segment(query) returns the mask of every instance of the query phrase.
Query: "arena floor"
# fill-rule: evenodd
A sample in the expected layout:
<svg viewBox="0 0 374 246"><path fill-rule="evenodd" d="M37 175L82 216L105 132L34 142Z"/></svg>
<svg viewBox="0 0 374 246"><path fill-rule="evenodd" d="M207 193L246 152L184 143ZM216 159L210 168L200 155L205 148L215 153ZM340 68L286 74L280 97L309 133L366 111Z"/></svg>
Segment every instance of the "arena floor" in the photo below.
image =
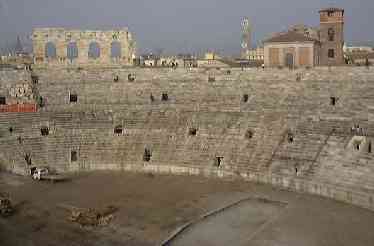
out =
<svg viewBox="0 0 374 246"><path fill-rule="evenodd" d="M314 196L276 190L269 186L237 181L225 181L218 179L208 179L201 177L169 176L116 172L95 172L72 177L71 181L53 184L46 182L35 182L29 178L0 173L0 192L9 192L17 210L13 217L0 218L0 246L67 245L71 246L104 245L112 246L117 245L158 245L178 227L210 211L227 205L244 198L250 198L241 203L192 225L168 244L171 245L227 245L296 246L374 245L374 213L370 211L342 203ZM68 221L69 212L61 208L61 204L84 208L98 208L111 205L119 208L113 220L107 227L82 228L77 224Z"/></svg>

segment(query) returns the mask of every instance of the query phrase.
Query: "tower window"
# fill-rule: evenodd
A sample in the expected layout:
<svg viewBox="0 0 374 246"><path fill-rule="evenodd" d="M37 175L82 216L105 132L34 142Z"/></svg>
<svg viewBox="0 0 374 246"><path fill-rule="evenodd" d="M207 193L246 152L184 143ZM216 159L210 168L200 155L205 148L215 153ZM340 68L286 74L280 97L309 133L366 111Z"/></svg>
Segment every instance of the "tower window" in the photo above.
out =
<svg viewBox="0 0 374 246"><path fill-rule="evenodd" d="M246 103L249 101L249 95L248 94L244 94L242 98L242 100L245 104Z"/></svg>
<svg viewBox="0 0 374 246"><path fill-rule="evenodd" d="M71 151L71 162L76 162L78 159L78 155L77 151Z"/></svg>
<svg viewBox="0 0 374 246"><path fill-rule="evenodd" d="M114 82L118 82L119 80L119 76L117 75L115 75L113 80Z"/></svg>
<svg viewBox="0 0 374 246"><path fill-rule="evenodd" d="M328 31L328 40L330 41L334 41L335 37L335 32L333 28L329 28Z"/></svg>
<svg viewBox="0 0 374 246"><path fill-rule="evenodd" d="M330 58L334 58L335 56L335 50L333 49L329 49L328 52L328 57Z"/></svg>
<svg viewBox="0 0 374 246"><path fill-rule="evenodd" d="M76 94L70 94L70 103L76 103L78 100L78 95Z"/></svg>
<svg viewBox="0 0 374 246"><path fill-rule="evenodd" d="M5 105L6 103L6 97L2 96L0 96L0 105Z"/></svg>

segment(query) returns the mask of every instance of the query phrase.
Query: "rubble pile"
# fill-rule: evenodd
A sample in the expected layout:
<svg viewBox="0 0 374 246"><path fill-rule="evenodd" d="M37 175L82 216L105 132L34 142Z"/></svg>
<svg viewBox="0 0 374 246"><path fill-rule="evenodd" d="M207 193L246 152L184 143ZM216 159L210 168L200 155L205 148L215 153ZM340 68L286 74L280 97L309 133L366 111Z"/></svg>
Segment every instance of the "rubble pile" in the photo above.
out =
<svg viewBox="0 0 374 246"><path fill-rule="evenodd" d="M69 219L71 221L79 224L82 226L104 226L108 225L113 218L114 218L113 213L117 212L117 208L113 206L109 206L103 209L91 209L93 208L85 209L74 209L71 211L71 215Z"/></svg>

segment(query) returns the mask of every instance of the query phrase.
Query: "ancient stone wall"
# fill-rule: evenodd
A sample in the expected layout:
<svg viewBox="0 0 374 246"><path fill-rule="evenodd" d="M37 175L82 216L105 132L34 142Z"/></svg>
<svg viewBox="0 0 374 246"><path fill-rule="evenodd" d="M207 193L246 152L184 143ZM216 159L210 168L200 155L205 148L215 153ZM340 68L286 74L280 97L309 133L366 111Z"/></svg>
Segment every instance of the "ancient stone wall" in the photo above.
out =
<svg viewBox="0 0 374 246"><path fill-rule="evenodd" d="M5 105L26 104L30 104L34 103L33 83L29 71L13 70L4 70L0 72L0 105Z"/></svg>
<svg viewBox="0 0 374 246"><path fill-rule="evenodd" d="M46 105L37 113L17 114L0 114L0 160L6 160L8 170L21 173L33 165L47 166L60 172L105 169L170 173L192 175L211 175L269 183L279 187L321 195L374 209L374 159L372 151L374 110L374 71L363 68L337 68L333 67L308 70L267 70L213 69L155 69L77 70L35 70L39 80L38 85L40 94L46 98ZM26 155L32 160L30 164L25 161Z"/></svg>
<svg viewBox="0 0 374 246"><path fill-rule="evenodd" d="M91 30L93 31L71 30L60 28L36 28L33 32L33 41L34 63L38 66L72 66L76 65L81 66L91 66L95 65L104 66L127 66L132 65L136 50L136 43L132 35L127 29L122 29L106 31Z"/></svg>

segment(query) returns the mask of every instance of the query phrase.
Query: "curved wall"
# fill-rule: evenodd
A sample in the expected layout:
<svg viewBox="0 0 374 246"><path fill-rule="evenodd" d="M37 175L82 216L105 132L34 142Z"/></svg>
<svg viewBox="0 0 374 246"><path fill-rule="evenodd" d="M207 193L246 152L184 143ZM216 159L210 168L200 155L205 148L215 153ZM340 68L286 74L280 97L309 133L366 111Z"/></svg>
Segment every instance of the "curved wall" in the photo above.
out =
<svg viewBox="0 0 374 246"><path fill-rule="evenodd" d="M221 177L239 178L329 197L373 209L374 187L374 162L372 150L372 142L374 134L373 116L374 102L374 71L361 68L320 68L311 70L250 70L244 71L232 69L230 74L226 70L142 69L110 70L39 70L34 72L38 77L38 94L45 99L45 106L36 113L0 113L0 157L3 167L14 172L24 173L28 166L25 160L26 155L30 156L33 165L46 166L61 172L106 169L165 172L185 174L217 175ZM2 72L3 78L14 78L14 74ZM48 128L49 134L42 137L41 128ZM77 102L70 102L71 95L77 95ZM137 79L128 81L129 74Z"/></svg>

